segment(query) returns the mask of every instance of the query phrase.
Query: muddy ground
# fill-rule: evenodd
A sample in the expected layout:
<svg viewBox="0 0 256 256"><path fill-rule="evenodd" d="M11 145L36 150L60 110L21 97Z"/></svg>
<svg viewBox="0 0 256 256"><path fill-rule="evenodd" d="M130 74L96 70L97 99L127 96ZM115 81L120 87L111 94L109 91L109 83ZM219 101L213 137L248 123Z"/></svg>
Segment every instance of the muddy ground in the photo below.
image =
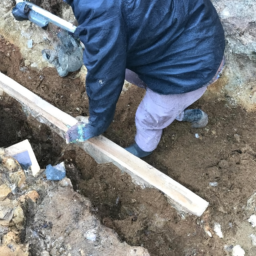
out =
<svg viewBox="0 0 256 256"><path fill-rule="evenodd" d="M104 225L115 230L121 239L131 245L140 245L148 249L151 255L156 256L165 255L176 256L209 255L220 256L228 254L232 247L239 243L245 250L247 255L255 256L256 252L251 242L250 235L256 233L247 220L254 211L256 205L246 207L247 201L256 191L256 160L255 113L249 113L238 107L231 107L226 101L201 99L192 107L199 107L209 114L209 125L203 129L192 129L188 123L175 122L165 130L158 148L153 154L144 160L149 163L188 188L209 202L210 206L205 214L200 218L180 215L168 204L164 195L153 189L147 189L143 190L135 186L127 175L123 174L113 165L97 165L92 158L75 146L65 146L59 137L53 134L43 125L29 121L25 115L21 115L20 108L14 101L6 96L2 96L0 102L0 146L5 147L26 138L30 139L42 169L49 163L54 164L59 161L65 160L68 174L77 190L92 201L92 210L98 217ZM54 69L47 68L39 72L25 66L18 49L1 37L0 44L0 71L17 81L60 109L74 116L88 114L88 103L83 84L74 73L65 78L60 78ZM136 87L132 87L122 95L117 105L115 120L104 135L121 146L126 146L133 142L135 131L134 115L137 107L143 97L144 91ZM224 238L219 238L213 230L215 223L220 223ZM216 187L210 186L210 182L218 182ZM209 231L213 237L209 236L205 231ZM196 132L200 138L195 137Z"/></svg>

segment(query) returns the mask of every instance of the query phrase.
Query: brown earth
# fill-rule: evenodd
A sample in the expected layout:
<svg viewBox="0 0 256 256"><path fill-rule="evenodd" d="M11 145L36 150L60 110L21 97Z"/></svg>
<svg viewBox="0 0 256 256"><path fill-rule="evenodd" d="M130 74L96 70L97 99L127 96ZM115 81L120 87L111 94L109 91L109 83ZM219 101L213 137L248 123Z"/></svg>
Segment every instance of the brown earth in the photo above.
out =
<svg viewBox="0 0 256 256"><path fill-rule="evenodd" d="M51 12L54 13L58 12L59 8L59 4L64 2L62 1L64 0L31 0L29 1Z"/></svg>
<svg viewBox="0 0 256 256"><path fill-rule="evenodd" d="M65 178L58 182L47 181L43 172L38 173L37 177L33 177L29 169L24 171L18 162L11 157L5 155L5 152L1 147L0 155L0 256L27 256L31 255L36 256L83 256L87 255L102 256L111 256L115 255L122 256L150 256L145 248L139 247L132 247L124 242L120 242L119 238L115 232L101 224L97 218L91 211L91 202L82 195L74 191L70 179Z"/></svg>
<svg viewBox="0 0 256 256"><path fill-rule="evenodd" d="M132 245L141 245L148 249L151 255L155 256L166 255L175 256L210 255L219 256L226 255L224 244L229 246L239 244L245 249L248 255L256 256L249 237L254 232L247 220L254 210L245 207L249 198L254 194L256 189L255 180L256 161L255 114L246 112L238 107L231 107L223 101L201 99L192 107L200 107L209 114L209 123L206 128L196 130L191 128L188 123L175 122L165 130L161 141L156 151L150 156L144 159L149 163L210 202L210 206L206 213L200 218L179 214L170 206L162 193L153 189L141 189L135 186L126 174L121 174L117 168L111 165L97 165L92 158L73 145L60 148L63 144L58 136L54 135L44 126L36 127L36 123L26 122L26 116L21 115L17 106L9 97L1 97L0 104L2 110L0 114L1 126L6 128L0 130L0 146L7 146L30 136L38 159L42 168L49 163L54 164L61 160L65 160L68 175L73 182L75 188L92 201L93 206L92 210L105 225L115 230L119 235L121 239ZM0 43L0 70L57 107L74 116L88 114L88 104L83 83L71 73L67 78L60 78L55 70L48 68L39 72L26 67L19 53L18 49L1 38ZM121 146L126 146L133 142L135 132L134 117L136 109L143 96L144 90L132 86L128 91L122 94L117 105L115 120L104 135ZM215 223L220 223L224 236L223 240L214 234L213 228ZM219 182L217 187L210 186L209 182ZM205 231L211 231L212 239L207 235ZM200 138L194 137L197 132Z"/></svg>

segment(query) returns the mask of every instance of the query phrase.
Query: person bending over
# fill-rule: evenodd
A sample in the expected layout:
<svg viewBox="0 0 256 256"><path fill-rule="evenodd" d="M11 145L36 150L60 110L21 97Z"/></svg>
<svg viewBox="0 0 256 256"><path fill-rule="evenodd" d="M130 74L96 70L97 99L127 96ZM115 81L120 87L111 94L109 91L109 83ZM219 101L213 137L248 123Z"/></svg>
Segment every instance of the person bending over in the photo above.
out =
<svg viewBox="0 0 256 256"><path fill-rule="evenodd" d="M113 119L117 102L125 79L138 86L145 88L146 93L137 110L135 120L137 130L134 144L125 149L138 157L144 157L150 154L156 149L161 137L163 129L167 127L175 120L191 122L193 127L204 127L208 122L208 115L199 109L186 109L204 94L208 86L216 80L224 65L224 55L225 41L223 28L217 13L210 0L90 0L65 0L71 6L79 25L75 32L75 36L79 37L85 47L83 60L88 72L86 79L86 89L89 100L89 124L79 122L68 130L66 136L69 143L81 142L103 133L111 123Z"/></svg>

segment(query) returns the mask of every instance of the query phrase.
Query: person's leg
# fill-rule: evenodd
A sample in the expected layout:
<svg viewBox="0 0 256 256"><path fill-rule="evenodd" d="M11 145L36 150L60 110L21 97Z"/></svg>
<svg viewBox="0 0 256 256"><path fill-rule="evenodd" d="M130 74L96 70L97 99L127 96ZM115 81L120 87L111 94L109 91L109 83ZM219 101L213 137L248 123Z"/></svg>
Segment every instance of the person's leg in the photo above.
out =
<svg viewBox="0 0 256 256"><path fill-rule="evenodd" d="M144 97L137 110L135 119L136 123L137 132L135 137L135 141L139 148L146 152L151 152L155 150L161 138L162 130L171 124L176 118L180 114L189 106L199 99L203 95L207 88L208 87L203 87L199 89L188 93L172 95L161 95L152 91L148 87Z"/></svg>
<svg viewBox="0 0 256 256"><path fill-rule="evenodd" d="M214 78L205 86L197 90L188 93L172 95L161 95L150 90L143 81L140 80L137 74L129 70L126 70L126 80L140 87L145 87L147 91L137 110L135 119L137 131L135 138L135 143L126 149L131 153L139 157L144 157L152 153L157 146L161 138L162 130L171 124L175 120L191 122L193 127L197 128L206 126L208 122L208 115L199 109L185 109L199 99L204 93L209 85L215 82L218 78L223 69L225 63L224 58Z"/></svg>
<svg viewBox="0 0 256 256"><path fill-rule="evenodd" d="M135 143L125 149L135 155L139 157L144 157L152 153L152 152L157 146L161 138L163 128L164 128L171 124L176 117L181 120L184 118L184 108L188 105L181 104L177 104L182 97L179 95L162 95L158 94L147 88L146 84L141 80L137 74L130 70L126 69L125 79L129 82L139 87L144 88L147 90L144 98L137 109L135 121L136 121L137 133L135 139ZM190 106L193 102L199 98L197 97L192 103L189 103L192 101L187 101ZM181 117L177 117L178 115Z"/></svg>

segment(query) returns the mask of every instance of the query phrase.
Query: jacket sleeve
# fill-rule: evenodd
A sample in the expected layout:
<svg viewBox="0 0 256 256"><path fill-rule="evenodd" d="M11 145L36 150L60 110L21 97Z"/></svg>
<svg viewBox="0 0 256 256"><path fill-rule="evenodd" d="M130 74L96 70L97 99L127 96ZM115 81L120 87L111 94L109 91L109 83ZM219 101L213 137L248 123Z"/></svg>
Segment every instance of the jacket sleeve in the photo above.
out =
<svg viewBox="0 0 256 256"><path fill-rule="evenodd" d="M93 136L97 136L105 131L111 123L113 119L117 101L120 95L125 77L126 57L126 39L121 11L115 1L96 0L92 1L83 1L73 0L72 7L75 15L78 21L79 25L75 33L85 45L84 56L84 63L88 71L86 79L86 89L89 100L89 109L90 115L88 128Z"/></svg>

